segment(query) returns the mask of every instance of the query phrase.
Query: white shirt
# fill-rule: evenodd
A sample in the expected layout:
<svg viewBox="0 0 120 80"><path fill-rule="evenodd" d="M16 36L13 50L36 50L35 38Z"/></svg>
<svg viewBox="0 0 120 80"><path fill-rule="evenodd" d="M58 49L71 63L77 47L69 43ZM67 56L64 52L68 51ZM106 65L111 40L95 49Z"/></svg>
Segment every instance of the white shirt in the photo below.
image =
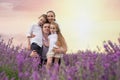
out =
<svg viewBox="0 0 120 80"><path fill-rule="evenodd" d="M56 33L52 34L51 33L48 37L49 41L49 48L48 52L53 51L51 50L55 47L59 47L57 46L56 45L56 44L58 37Z"/></svg>
<svg viewBox="0 0 120 80"><path fill-rule="evenodd" d="M43 45L42 40L42 31L41 26L40 26L37 24L33 24L30 28L27 33L27 36L31 36L31 34L35 35L36 36L30 39L31 44L34 42L35 43L39 46L42 47L42 43Z"/></svg>

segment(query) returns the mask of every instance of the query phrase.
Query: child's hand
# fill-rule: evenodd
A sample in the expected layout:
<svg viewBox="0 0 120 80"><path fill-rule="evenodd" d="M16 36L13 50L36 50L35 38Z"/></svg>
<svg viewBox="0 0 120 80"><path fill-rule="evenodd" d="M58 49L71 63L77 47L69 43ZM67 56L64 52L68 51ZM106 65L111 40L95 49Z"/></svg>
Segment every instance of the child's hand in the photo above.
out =
<svg viewBox="0 0 120 80"><path fill-rule="evenodd" d="M31 34L31 38L34 38L36 36L33 34Z"/></svg>
<svg viewBox="0 0 120 80"><path fill-rule="evenodd" d="M33 34L30 35L32 36L27 36L27 38L34 38L36 36Z"/></svg>
<svg viewBox="0 0 120 80"><path fill-rule="evenodd" d="M55 48L60 48L56 45L52 46Z"/></svg>

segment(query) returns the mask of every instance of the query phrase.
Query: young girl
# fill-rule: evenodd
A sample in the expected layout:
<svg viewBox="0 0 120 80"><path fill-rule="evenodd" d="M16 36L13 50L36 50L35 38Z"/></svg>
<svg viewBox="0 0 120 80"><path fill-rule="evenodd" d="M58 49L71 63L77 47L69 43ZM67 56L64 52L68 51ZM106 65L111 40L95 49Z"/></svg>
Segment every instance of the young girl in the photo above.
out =
<svg viewBox="0 0 120 80"><path fill-rule="evenodd" d="M44 14L39 17L39 22L37 24L33 24L30 28L27 35L28 41L28 49L31 49L32 51L33 52L29 55L32 57L38 57L38 54L41 58L42 52L42 44L43 46L42 39L42 32L41 28L43 24L47 21L47 15ZM33 37L32 34L36 35Z"/></svg>
<svg viewBox="0 0 120 80"><path fill-rule="evenodd" d="M50 69L52 63L52 59L55 58L55 62L53 63L58 63L59 59L64 55L61 53L56 53L55 54L54 49L59 48L62 46L65 46L66 48L66 44L64 38L61 33L59 27L57 23L53 22L50 24L50 35L48 36L49 42L49 49L47 55L47 64L46 65L47 69Z"/></svg>

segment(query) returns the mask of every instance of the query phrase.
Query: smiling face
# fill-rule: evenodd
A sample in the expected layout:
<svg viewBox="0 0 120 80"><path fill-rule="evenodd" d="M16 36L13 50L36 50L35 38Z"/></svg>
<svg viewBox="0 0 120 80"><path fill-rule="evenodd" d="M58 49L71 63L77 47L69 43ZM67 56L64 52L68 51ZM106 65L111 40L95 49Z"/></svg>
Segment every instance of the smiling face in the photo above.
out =
<svg viewBox="0 0 120 80"><path fill-rule="evenodd" d="M50 23L55 21L55 13L51 11L49 12L47 12L47 18Z"/></svg>
<svg viewBox="0 0 120 80"><path fill-rule="evenodd" d="M50 27L50 33L56 33L57 31L57 29L55 25L51 24Z"/></svg>
<svg viewBox="0 0 120 80"><path fill-rule="evenodd" d="M43 16L39 18L39 23L38 21L39 25L43 26L42 25L46 22L46 20Z"/></svg>
<svg viewBox="0 0 120 80"><path fill-rule="evenodd" d="M49 23L45 23L43 26L43 34L49 34L50 32L50 24Z"/></svg>

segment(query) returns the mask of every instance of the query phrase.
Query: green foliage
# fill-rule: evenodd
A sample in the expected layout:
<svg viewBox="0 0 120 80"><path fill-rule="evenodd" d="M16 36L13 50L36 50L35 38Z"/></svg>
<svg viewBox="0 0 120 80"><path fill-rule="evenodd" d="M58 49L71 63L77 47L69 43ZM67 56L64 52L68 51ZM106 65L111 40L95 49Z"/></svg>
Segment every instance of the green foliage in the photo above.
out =
<svg viewBox="0 0 120 80"><path fill-rule="evenodd" d="M10 69L11 68L5 67L0 67L0 73L3 72L5 72L6 76L8 76L9 79L14 78L16 80L18 80L18 71Z"/></svg>

